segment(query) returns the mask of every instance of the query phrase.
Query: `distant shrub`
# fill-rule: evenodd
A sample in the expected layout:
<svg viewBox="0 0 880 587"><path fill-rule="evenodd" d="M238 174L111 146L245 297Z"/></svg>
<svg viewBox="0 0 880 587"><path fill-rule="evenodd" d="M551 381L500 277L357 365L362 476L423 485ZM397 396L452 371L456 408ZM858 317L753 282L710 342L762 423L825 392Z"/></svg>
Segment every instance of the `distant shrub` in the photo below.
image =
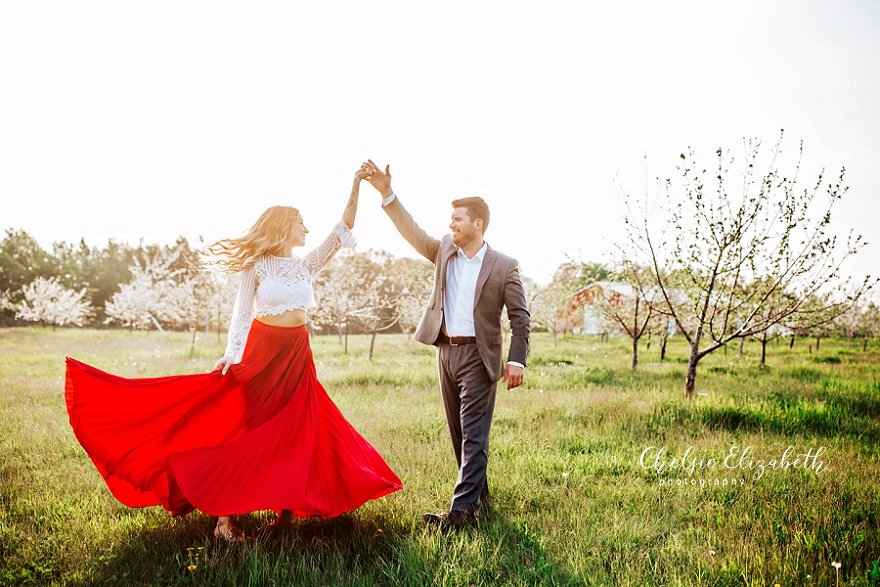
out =
<svg viewBox="0 0 880 587"><path fill-rule="evenodd" d="M813 358L814 363L815 362L831 364L840 364L842 361L841 357L833 356L820 357L822 358L817 357Z"/></svg>

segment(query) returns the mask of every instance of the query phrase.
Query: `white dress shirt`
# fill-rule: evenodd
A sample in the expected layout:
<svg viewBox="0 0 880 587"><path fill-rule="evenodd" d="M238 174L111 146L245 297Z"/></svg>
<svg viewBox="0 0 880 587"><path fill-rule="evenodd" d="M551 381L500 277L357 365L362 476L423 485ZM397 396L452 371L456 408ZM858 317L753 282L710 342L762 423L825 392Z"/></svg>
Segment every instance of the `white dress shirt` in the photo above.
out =
<svg viewBox="0 0 880 587"><path fill-rule="evenodd" d="M474 320L473 318L476 286L482 263L488 246L485 242L483 246L470 260L461 249L457 247L457 254L450 257L447 267L443 306L447 336L475 336Z"/></svg>

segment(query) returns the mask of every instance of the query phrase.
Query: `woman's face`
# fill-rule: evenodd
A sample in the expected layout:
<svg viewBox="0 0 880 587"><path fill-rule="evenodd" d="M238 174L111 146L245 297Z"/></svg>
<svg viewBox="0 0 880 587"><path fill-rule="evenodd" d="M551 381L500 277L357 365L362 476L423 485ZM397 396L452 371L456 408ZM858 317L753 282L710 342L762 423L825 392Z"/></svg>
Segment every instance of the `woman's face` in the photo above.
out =
<svg viewBox="0 0 880 587"><path fill-rule="evenodd" d="M305 237L309 232L304 223L301 215L299 215L293 219L293 226L291 232L291 246L304 246L305 242Z"/></svg>

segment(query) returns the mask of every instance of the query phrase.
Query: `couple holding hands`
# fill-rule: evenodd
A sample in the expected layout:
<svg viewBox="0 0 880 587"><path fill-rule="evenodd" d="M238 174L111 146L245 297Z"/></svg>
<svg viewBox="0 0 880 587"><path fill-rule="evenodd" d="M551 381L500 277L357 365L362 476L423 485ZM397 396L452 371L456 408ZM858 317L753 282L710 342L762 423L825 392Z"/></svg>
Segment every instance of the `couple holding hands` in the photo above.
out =
<svg viewBox="0 0 880 587"><path fill-rule="evenodd" d="M453 200L449 234L437 240L418 226L392 189L389 166L383 170L370 160L359 168L342 218L326 239L304 256L292 254L309 233L298 210L278 205L267 209L244 236L213 243L206 266L241 277L225 353L210 373L132 379L115 376L68 357L64 391L72 430L118 500L129 507L161 505L175 516L198 510L218 518L214 536L234 543L244 538L232 517L269 508L279 513L277 520L262 530L274 532L289 526L293 517L334 517L402 488L402 482L375 449L346 420L318 381L306 326L306 311L316 305L312 283L315 275L342 246L355 246L353 233L361 182L366 179L381 195L383 209L414 250L435 264L433 289L414 337L420 342L436 346L440 388L459 473L448 511L424 514L425 523L452 529L474 523L490 498L487 477L488 445L498 381L505 380L508 390L522 384L529 346L530 319L517 261L489 247L484 238L489 222L489 208L479 196ZM507 361L503 361L501 317L506 306L511 332Z"/></svg>

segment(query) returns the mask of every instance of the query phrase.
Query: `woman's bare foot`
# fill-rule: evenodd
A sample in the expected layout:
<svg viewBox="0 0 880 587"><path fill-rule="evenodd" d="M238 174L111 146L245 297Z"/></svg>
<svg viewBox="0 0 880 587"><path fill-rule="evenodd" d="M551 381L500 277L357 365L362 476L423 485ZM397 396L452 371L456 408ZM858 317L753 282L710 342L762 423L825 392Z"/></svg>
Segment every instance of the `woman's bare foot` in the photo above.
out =
<svg viewBox="0 0 880 587"><path fill-rule="evenodd" d="M218 521L213 533L216 538L232 543L243 542L244 538L243 532L237 527L234 524L229 516L223 516L218 518Z"/></svg>

